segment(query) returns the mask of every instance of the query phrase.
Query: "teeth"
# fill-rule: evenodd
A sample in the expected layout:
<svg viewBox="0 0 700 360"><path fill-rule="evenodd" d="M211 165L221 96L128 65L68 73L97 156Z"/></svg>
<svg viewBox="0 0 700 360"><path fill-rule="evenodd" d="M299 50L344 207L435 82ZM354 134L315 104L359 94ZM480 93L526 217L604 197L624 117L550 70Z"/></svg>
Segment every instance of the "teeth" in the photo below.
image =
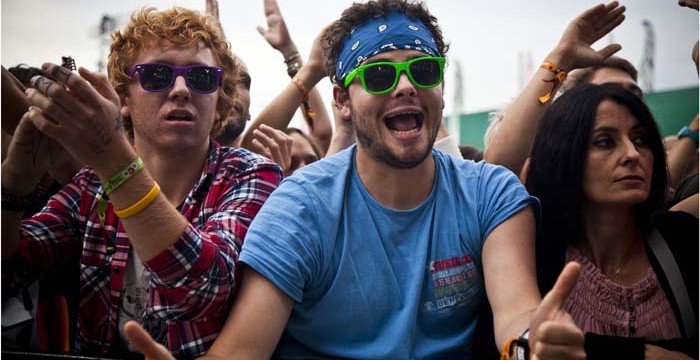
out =
<svg viewBox="0 0 700 360"><path fill-rule="evenodd" d="M391 130L391 131L398 135L406 135L418 132L418 130L416 127L415 129L407 130L409 131Z"/></svg>

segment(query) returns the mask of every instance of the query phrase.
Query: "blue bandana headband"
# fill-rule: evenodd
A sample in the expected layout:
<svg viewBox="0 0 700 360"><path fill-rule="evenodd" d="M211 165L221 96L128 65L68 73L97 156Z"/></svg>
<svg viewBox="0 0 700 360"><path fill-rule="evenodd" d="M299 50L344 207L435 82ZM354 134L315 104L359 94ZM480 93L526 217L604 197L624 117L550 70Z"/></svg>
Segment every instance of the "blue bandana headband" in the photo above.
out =
<svg viewBox="0 0 700 360"><path fill-rule="evenodd" d="M431 33L420 20L411 20L405 13L393 12L372 19L352 30L349 36L345 39L338 56L337 67L338 81L342 81L348 74L368 58L377 54L388 51L405 49L421 51L432 56L440 56L436 43Z"/></svg>

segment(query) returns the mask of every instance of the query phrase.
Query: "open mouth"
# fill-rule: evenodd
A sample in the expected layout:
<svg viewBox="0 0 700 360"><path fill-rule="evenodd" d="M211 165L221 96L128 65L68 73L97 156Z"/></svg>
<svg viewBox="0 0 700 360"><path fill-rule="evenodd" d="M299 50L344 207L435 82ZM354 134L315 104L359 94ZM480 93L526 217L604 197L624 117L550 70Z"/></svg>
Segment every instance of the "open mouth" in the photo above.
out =
<svg viewBox="0 0 700 360"><path fill-rule="evenodd" d="M406 135L416 133L421 129L424 118L424 114L417 112L404 112L393 114L384 118L385 124L389 130L398 135Z"/></svg>
<svg viewBox="0 0 700 360"><path fill-rule="evenodd" d="M190 112L186 111L173 111L168 114L166 118L167 121L183 121L188 122L193 121L194 117Z"/></svg>

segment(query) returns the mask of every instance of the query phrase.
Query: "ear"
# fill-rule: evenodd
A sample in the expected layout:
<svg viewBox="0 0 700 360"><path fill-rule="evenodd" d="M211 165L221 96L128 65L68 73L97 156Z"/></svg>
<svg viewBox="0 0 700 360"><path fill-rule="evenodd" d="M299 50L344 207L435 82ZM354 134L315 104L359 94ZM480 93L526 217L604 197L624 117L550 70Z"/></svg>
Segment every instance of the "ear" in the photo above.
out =
<svg viewBox="0 0 700 360"><path fill-rule="evenodd" d="M130 116L130 109L129 104L128 97L125 97L122 102L122 104L123 104L120 110L121 116L123 118L131 117Z"/></svg>
<svg viewBox="0 0 700 360"><path fill-rule="evenodd" d="M335 103L338 107L338 111L342 119L350 119L352 116L352 110L349 97L349 92L347 88L342 88L339 84L334 84L333 91L333 96Z"/></svg>

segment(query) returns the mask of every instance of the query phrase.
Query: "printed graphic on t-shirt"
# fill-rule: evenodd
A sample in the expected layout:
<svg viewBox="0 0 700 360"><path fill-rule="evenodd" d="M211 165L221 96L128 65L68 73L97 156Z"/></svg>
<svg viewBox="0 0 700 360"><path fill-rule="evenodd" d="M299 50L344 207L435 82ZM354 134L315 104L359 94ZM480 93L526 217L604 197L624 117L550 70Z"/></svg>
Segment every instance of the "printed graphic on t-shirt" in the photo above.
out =
<svg viewBox="0 0 700 360"><path fill-rule="evenodd" d="M429 262L428 272L433 283L433 300L426 301L423 305L423 312L448 312L473 300L478 294L481 288L481 280L478 272L470 254L464 254L463 256L453 257Z"/></svg>

